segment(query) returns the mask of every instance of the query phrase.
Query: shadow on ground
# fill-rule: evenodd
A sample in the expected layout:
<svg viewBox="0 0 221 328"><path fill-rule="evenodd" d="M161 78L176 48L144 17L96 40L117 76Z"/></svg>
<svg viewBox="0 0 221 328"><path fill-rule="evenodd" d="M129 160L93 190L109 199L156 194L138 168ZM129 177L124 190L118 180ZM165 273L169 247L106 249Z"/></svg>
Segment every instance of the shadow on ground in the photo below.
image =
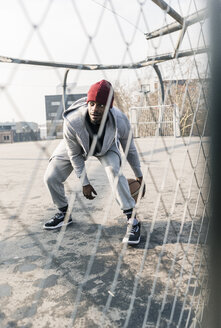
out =
<svg viewBox="0 0 221 328"><path fill-rule="evenodd" d="M0 296L1 302L0 323L5 327L36 327L36 322L39 322L38 327L54 327L52 323L63 316L64 327L68 327L73 317L75 318L74 327L123 327L127 317L129 327L142 327L144 321L148 323L147 327L155 327L158 319L161 328L167 327L169 321L169 327L184 327L188 319L188 328L196 314L192 295L198 296L201 291L197 277L198 253L194 253L196 246L200 248L204 242L207 224L199 219L194 222L186 222L180 231L181 223L174 219L168 230L167 242L163 243L167 225L167 221L156 222L155 228L149 237L150 225L145 219L142 226L142 236L140 245L135 247L126 247L124 252L121 241L125 231L125 221L120 218L114 226L104 226L84 221L74 223L68 227L62 240L59 249L55 251L60 231L34 231L26 230L27 234L5 240L5 255L0 267L1 273L8 273L8 281L0 285ZM190 273L193 263L193 257L196 262L195 272ZM100 322L104 308L106 316L103 324ZM175 248L179 235L179 242L176 253ZM186 247L188 247L189 253L186 257ZM148 246L147 253L144 249ZM77 308L76 317L74 312Z"/></svg>

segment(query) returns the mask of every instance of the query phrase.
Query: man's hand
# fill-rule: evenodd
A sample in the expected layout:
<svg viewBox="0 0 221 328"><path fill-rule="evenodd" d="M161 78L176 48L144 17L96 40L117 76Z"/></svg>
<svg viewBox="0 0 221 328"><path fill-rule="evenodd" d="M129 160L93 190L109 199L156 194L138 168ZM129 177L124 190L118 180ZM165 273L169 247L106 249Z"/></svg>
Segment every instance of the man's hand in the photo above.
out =
<svg viewBox="0 0 221 328"><path fill-rule="evenodd" d="M83 193L86 198L91 200L95 198L96 197L92 195L92 193L96 195L97 195L97 193L93 187L89 184L85 186L83 186Z"/></svg>
<svg viewBox="0 0 221 328"><path fill-rule="evenodd" d="M141 185L143 180L143 176L139 177L136 178L136 179L140 184ZM144 197L146 189L145 183L144 185L143 183L143 187L142 196L140 197Z"/></svg>

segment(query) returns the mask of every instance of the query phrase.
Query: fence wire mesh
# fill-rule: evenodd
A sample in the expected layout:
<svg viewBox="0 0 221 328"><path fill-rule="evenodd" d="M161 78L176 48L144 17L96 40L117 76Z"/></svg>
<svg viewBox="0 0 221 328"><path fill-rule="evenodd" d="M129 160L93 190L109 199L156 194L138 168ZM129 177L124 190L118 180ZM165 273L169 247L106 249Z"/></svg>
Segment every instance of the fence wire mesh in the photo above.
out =
<svg viewBox="0 0 221 328"><path fill-rule="evenodd" d="M2 29L0 63L2 71L0 79L2 108L0 117L1 157L1 258L0 293L1 305L0 326L9 327L204 327L209 295L208 280L208 248L210 184L208 109L208 98L207 94L209 75L207 20L206 2L202 0L174 1L147 1L135 0L128 3L111 0L97 1L93 0L37 1L14 0L10 2L3 2L0 22ZM90 157L86 163L86 171L98 194L93 203L83 197L80 182L73 173L64 184L69 200L69 211L72 215L74 224L55 231L42 230L43 223L53 215L56 210L43 182L43 177L51 154L60 141L62 129L62 111L68 106L72 95L84 95L92 84L104 78L112 82L115 94L115 106L120 108L131 120L132 129L128 139L120 170L128 179L134 175L126 160L133 131L147 191L144 198L139 195L136 207L138 217L142 223L142 235L140 244L136 247L129 247L121 242L126 229L126 221L112 195L105 173L95 157ZM36 139L28 142L13 142L16 126L15 121L25 122L19 137L25 139L29 132ZM47 128L47 137L36 134L32 122L43 123L46 110L46 123L41 129ZM45 108L45 96L52 96L54 103L51 109ZM95 149L97 140L95 136L90 151ZM103 121L98 133L102 134L104 127ZM136 110L135 116L130 115L130 109ZM115 188L118 182L119 174L114 181Z"/></svg>

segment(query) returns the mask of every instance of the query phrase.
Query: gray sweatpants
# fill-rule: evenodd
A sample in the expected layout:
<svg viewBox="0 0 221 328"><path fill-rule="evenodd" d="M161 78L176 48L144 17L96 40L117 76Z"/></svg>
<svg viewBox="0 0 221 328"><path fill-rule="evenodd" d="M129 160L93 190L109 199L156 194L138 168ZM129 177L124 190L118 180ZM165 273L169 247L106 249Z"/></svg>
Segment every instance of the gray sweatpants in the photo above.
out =
<svg viewBox="0 0 221 328"><path fill-rule="evenodd" d="M55 205L59 208L65 207L69 203L65 194L64 183L73 170L70 160L69 160L65 149L64 144L60 143L56 149L49 162L49 164L45 173L44 180L50 192L53 201ZM115 151L110 150L104 155L98 158L105 170L113 193L116 200L120 206L122 210L127 210L135 207L135 201L131 196L127 180L124 175L120 174L119 173L121 162L119 155Z"/></svg>

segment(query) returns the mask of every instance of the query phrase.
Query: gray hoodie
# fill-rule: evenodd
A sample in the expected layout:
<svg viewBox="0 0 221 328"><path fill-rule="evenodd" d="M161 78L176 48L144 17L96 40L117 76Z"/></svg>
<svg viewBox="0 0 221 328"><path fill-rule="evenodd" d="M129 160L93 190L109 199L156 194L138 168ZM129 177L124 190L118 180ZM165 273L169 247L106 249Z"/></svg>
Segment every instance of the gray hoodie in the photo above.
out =
<svg viewBox="0 0 221 328"><path fill-rule="evenodd" d="M85 117L88 109L87 108L86 98L82 98L74 103L64 112L64 126L63 133L69 158L76 174L82 181L82 185L87 185L89 183L85 169L85 161L88 157L89 153L89 135L85 123ZM107 151L111 150L115 152L120 156L119 143L120 143L124 151L128 148L127 159L136 177L142 176L138 154L132 137L128 147L127 144L129 135L131 128L129 121L125 114L115 107L112 107L108 113L108 120L105 127L105 133L102 148L100 152L95 154L96 157L104 156Z"/></svg>

